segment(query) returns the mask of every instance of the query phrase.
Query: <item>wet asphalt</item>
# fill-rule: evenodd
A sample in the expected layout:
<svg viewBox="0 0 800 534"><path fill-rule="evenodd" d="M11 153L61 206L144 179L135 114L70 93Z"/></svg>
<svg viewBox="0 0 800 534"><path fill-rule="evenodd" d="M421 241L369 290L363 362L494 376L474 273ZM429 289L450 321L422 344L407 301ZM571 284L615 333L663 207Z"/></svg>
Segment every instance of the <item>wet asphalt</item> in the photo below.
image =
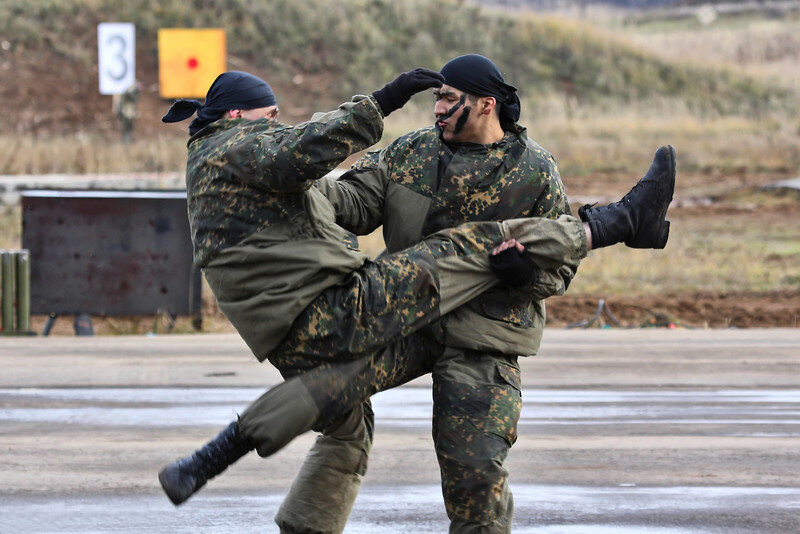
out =
<svg viewBox="0 0 800 534"><path fill-rule="evenodd" d="M520 437L508 460L515 501L514 533L787 533L800 531L800 333L791 329L738 332L647 332L637 337L635 332L550 332L549 361L532 359L523 363L523 411L519 426ZM271 459L245 458L182 507L174 508L160 492L154 477L161 464L202 444L278 378L270 370L251 366L237 337L165 336L119 341L112 355L105 340L17 340L0 348L0 533L233 532L278 532L271 520L313 436L303 436ZM376 438L369 472L345 533L447 532L447 525L430 437L430 385L424 380L375 396ZM208 346L207 359L194 356L200 345Z"/></svg>

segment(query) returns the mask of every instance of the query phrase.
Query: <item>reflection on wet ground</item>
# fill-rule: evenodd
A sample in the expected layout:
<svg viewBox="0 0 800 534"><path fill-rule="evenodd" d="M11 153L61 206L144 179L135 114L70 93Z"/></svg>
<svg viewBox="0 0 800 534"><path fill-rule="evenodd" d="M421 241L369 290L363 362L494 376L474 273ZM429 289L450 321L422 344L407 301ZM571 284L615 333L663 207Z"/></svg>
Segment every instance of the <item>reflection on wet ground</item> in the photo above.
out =
<svg viewBox="0 0 800 534"><path fill-rule="evenodd" d="M800 487L667 486L573 486L516 484L511 480L515 503L515 533L571 534L652 534L797 532L800 524ZM587 390L524 390L521 426L526 432L602 434L604 427L612 426L617 437L637 435L645 428L648 434L731 436L800 436L800 389L671 391L638 389L634 391ZM210 488L176 509L161 495L134 493L105 494L95 490L80 496L60 494L0 494L0 533L64 533L169 532L173 534L204 532L278 532L272 520L284 493L224 493ZM0 423L51 423L61 429L77 426L120 428L133 433L136 426L209 426L215 429L227 423L263 390L257 388L10 388L0 389ZM384 485L371 485L367 479L345 533L352 534L427 533L448 531L439 486L430 484ZM431 389L406 387L378 394L373 400L378 426L395 428L399 434L414 428L430 429Z"/></svg>
<svg viewBox="0 0 800 534"><path fill-rule="evenodd" d="M716 528L714 519L726 518L728 525L737 523L730 517L747 517L751 512L766 508L773 514L800 512L800 488L659 487L655 488L514 485L515 505L515 533L574 534L632 534L745 533L747 528ZM193 532L235 532L240 533L277 532L271 519L282 499L282 494L246 495L225 495L201 494L183 506L174 509L162 496L102 496L78 498L4 498L4 510L0 517L0 533L64 533L169 532L173 534ZM367 486L362 491L345 532L349 534L438 533L447 531L447 520L440 503L440 488L434 485L394 486ZM653 526L652 516L666 514L675 526L665 527Z"/></svg>
<svg viewBox="0 0 800 534"><path fill-rule="evenodd" d="M767 436L758 425L770 425L769 436L800 436L800 390L630 391L580 390L523 390L522 427L609 425L671 425L670 432L691 431L692 427L717 425L717 435ZM25 388L21 389L0 389L0 421L39 422L109 426L219 426L227 423L264 391L257 388L161 388L43 389ZM431 394L429 389L405 387L380 393L373 398L378 426L429 428L431 418Z"/></svg>

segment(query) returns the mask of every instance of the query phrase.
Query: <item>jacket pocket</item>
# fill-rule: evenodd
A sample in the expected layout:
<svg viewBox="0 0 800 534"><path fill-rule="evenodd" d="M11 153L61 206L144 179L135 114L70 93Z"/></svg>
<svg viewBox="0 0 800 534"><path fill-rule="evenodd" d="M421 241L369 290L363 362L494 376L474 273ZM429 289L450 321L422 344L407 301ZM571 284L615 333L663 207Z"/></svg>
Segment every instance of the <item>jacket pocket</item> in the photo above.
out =
<svg viewBox="0 0 800 534"><path fill-rule="evenodd" d="M502 382L511 386L521 393L521 374L520 369L506 363L497 363L497 371Z"/></svg>
<svg viewBox="0 0 800 534"><path fill-rule="evenodd" d="M491 388L493 393L490 403L490 407L486 422L487 431L505 440L509 446L513 445L517 438L517 425L522 407L521 392L521 379L519 369L504 363L497 363L498 378L496 387Z"/></svg>
<svg viewBox="0 0 800 534"><path fill-rule="evenodd" d="M501 321L515 325L525 327L530 327L534 326L529 303L512 303L485 295L479 298L482 314L488 318Z"/></svg>

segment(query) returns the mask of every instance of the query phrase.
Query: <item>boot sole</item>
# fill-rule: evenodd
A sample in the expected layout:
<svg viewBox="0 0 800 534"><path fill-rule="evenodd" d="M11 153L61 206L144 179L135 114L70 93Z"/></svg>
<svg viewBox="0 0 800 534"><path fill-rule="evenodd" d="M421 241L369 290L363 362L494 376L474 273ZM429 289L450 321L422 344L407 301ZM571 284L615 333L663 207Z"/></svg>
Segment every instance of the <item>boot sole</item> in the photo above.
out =
<svg viewBox="0 0 800 534"><path fill-rule="evenodd" d="M666 214L671 203L674 197L674 193L676 178L676 154L674 148L670 145L666 145L669 152L669 164L668 171L671 178L668 185L669 189L668 199L665 203L664 208L661 214L662 223L661 226L661 235L659 241L654 248L658 249L664 249L668 240L670 228L670 221L666 219Z"/></svg>
<svg viewBox="0 0 800 534"><path fill-rule="evenodd" d="M661 217L663 220L666 216L666 213L670 204L673 199L676 179L676 154L674 148L670 145L665 145L669 152L668 167L668 171L671 178L668 185L669 189L668 197Z"/></svg>
<svg viewBox="0 0 800 534"><path fill-rule="evenodd" d="M666 187L658 189L659 196L668 196L667 200L663 203L663 209L659 212L658 235L658 239L654 241L639 241L635 240L624 243L631 248L660 249L665 248L669 237L670 221L666 220L666 214L674 195L674 190L676 178L676 154L674 148L670 145L665 145L658 150L656 157L664 150L668 151L667 168L667 172L670 178L666 183Z"/></svg>

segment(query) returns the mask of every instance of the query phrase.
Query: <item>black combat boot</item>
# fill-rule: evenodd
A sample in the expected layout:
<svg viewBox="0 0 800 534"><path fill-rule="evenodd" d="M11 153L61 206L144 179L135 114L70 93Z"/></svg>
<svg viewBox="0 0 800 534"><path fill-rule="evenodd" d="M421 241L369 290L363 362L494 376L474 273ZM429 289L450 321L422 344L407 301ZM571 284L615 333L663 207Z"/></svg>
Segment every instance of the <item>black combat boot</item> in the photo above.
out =
<svg viewBox="0 0 800 534"><path fill-rule="evenodd" d="M254 448L241 434L238 428L238 422L233 422L215 438L190 456L176 461L161 470L158 477L165 492L174 505L180 505L196 492L210 479L219 474L236 461Z"/></svg>
<svg viewBox="0 0 800 534"><path fill-rule="evenodd" d="M673 197L675 181L675 152L672 146L667 145L660 148L656 153L650 168L644 177L618 202L596 208L591 205L585 205L579 209L579 216L591 228L593 248L601 248L621 242L632 248L644 248L663 249L667 243L670 223L665 218L668 207Z"/></svg>

